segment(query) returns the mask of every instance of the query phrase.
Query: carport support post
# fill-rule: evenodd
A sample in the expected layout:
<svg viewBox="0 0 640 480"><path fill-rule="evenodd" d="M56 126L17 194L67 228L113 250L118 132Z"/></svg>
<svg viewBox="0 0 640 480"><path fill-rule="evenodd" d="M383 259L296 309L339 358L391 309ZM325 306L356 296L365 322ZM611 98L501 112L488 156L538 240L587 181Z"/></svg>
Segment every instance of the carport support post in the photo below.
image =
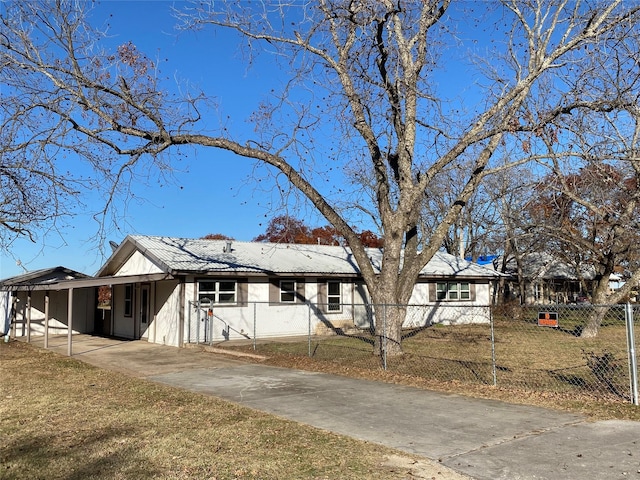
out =
<svg viewBox="0 0 640 480"><path fill-rule="evenodd" d="M187 303L188 303L188 307L187 326L187 338L188 343L191 343L191 324L192 318L191 311L193 307L193 303L190 299Z"/></svg>
<svg viewBox="0 0 640 480"><path fill-rule="evenodd" d="M18 304L19 298L18 300L17 292L12 292L12 300L11 317L10 326L9 331L10 329L9 338L13 337L15 340L17 333L17 314Z"/></svg>
<svg viewBox="0 0 640 480"><path fill-rule="evenodd" d="M27 295L26 314L26 327L27 331L26 333L27 339L27 343L30 343L31 337L31 292L29 291Z"/></svg>
<svg viewBox="0 0 640 480"><path fill-rule="evenodd" d="M73 312L73 288L69 288L68 293L68 310L67 317L68 331L67 348L67 352L68 356L72 356L72 344Z"/></svg>
<svg viewBox="0 0 640 480"><path fill-rule="evenodd" d="M49 291L45 291L44 318L44 348L47 349L48 347L49 321L49 302L50 298L49 295Z"/></svg>

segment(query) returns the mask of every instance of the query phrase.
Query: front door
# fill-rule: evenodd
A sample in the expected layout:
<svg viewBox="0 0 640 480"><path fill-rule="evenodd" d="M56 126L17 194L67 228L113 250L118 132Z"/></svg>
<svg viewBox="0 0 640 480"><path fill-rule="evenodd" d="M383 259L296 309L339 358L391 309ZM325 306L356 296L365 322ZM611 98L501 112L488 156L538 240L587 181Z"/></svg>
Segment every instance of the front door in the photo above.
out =
<svg viewBox="0 0 640 480"><path fill-rule="evenodd" d="M148 338L148 332L150 312L150 286L147 284L143 284L140 288L139 315L139 338Z"/></svg>

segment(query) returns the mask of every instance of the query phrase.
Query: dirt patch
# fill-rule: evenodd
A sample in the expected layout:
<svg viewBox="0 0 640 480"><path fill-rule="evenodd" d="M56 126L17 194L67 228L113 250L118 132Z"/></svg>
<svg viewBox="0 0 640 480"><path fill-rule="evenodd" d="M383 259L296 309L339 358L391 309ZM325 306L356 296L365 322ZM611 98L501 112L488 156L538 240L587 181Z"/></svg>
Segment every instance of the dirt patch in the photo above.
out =
<svg viewBox="0 0 640 480"><path fill-rule="evenodd" d="M400 455L391 455L380 465L388 468L392 471L407 475L408 478L435 480L470 480L470 477L463 475L435 462L427 460L418 460L413 458Z"/></svg>

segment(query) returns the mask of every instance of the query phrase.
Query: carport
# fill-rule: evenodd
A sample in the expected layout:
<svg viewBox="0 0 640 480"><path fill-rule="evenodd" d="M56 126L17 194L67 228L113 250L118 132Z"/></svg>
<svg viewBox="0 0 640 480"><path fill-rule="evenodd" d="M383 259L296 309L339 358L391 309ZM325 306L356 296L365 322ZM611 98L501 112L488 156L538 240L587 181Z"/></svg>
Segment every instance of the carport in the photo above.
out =
<svg viewBox="0 0 640 480"><path fill-rule="evenodd" d="M97 302L95 292L98 287L143 282L151 282L174 278L165 273L119 276L91 277L62 267L57 267L50 269L42 270L4 280L0 285L0 290L11 292L11 324L10 335L15 338L17 334L16 329L18 313L16 306L20 298L24 298L25 305L22 310L21 320L27 343L31 342L32 328L32 316L34 311L38 311L43 317L43 347L48 349L51 315L50 308L53 298L61 301L62 297L66 297L66 313L58 324L66 324L67 346L67 356L73 356L73 337L74 325L81 327L78 333L87 333L87 317L89 311L94 318L94 311ZM37 292L43 295L42 304L36 307L32 301ZM78 312L83 315L82 322L78 322Z"/></svg>

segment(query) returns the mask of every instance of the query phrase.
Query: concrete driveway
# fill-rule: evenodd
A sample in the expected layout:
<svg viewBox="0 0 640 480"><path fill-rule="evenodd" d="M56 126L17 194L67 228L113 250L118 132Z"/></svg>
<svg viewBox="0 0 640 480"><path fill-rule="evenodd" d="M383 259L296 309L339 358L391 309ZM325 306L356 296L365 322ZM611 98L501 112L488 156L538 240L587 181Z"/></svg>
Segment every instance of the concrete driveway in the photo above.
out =
<svg viewBox="0 0 640 480"><path fill-rule="evenodd" d="M134 376L142 378L174 372L184 372L196 369L214 369L232 366L242 365L246 363L227 356L206 354L197 349L169 347L150 343L144 340L131 341L88 335L73 335L73 358L98 367L121 372ZM65 356L67 355L67 335L49 337L48 349ZM39 347L43 347L43 341L42 337L33 336L30 343Z"/></svg>
<svg viewBox="0 0 640 480"><path fill-rule="evenodd" d="M153 345L143 341L126 342L78 335L74 340L74 357L97 366L124 372L158 382L218 397L303 423L425 457L476 479L498 480L541 479L567 480L582 479L640 479L640 422L620 421L588 422L581 416L539 408L427 391L408 387L323 374L272 367L187 348L183 349ZM66 338L49 341L50 349L66 354Z"/></svg>

